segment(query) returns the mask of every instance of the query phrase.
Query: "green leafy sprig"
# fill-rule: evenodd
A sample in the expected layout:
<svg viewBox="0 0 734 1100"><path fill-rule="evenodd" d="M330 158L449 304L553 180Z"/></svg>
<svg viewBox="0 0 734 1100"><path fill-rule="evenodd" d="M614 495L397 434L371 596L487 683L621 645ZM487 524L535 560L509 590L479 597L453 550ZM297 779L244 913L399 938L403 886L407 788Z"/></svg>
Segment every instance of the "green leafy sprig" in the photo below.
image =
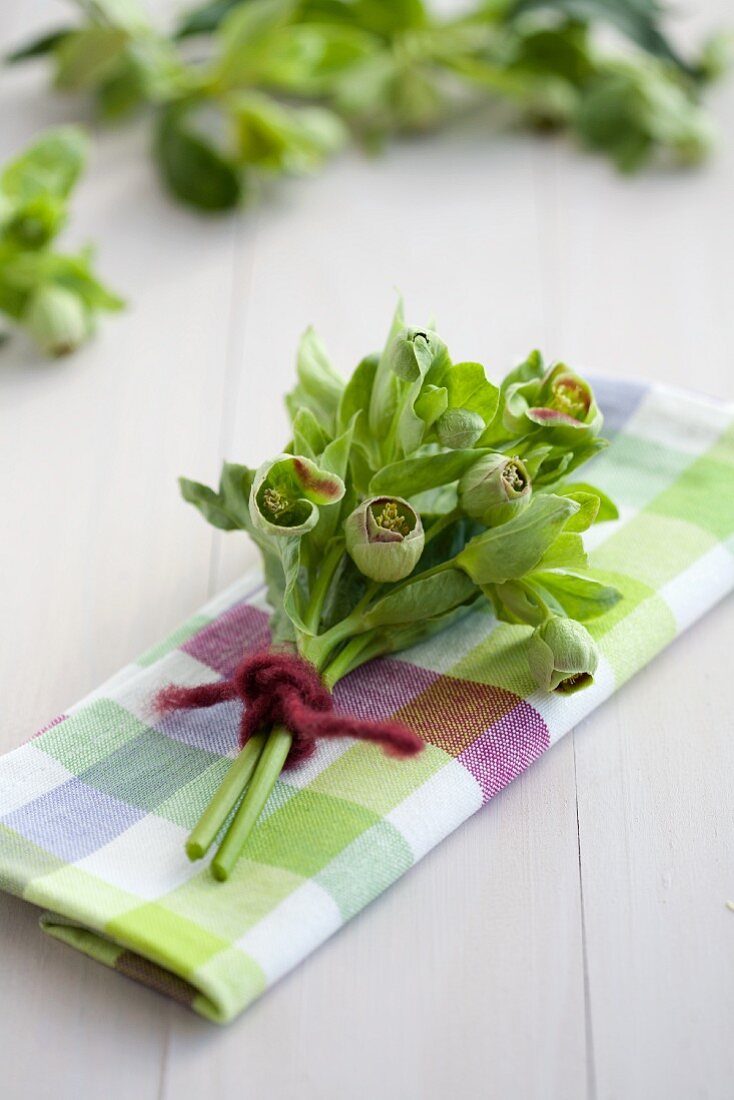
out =
<svg viewBox="0 0 734 1100"><path fill-rule="evenodd" d="M54 31L14 52L11 62L49 56L57 89L92 94L101 117L111 121L148 104L154 111L155 155L162 179L177 199L206 211L229 209L273 174L311 172L344 143L350 133L375 147L390 135L432 129L466 105L487 99L508 104L519 121L535 128L567 129L584 147L606 155L627 172L657 156L685 164L700 160L710 148L714 130L699 101L706 83L724 68L722 38L711 39L697 59L684 58L663 31L663 11L655 0L477 0L474 9L456 18L437 17L425 0L216 0L188 14L170 36L156 29L133 0L95 0L83 3L83 22ZM627 47L600 45L596 31L610 27Z"/></svg>
<svg viewBox="0 0 734 1100"><path fill-rule="evenodd" d="M87 139L82 131L74 127L63 127L47 131L14 160L7 164L0 174L0 313L27 331L43 351L54 356L61 356L74 350L91 335L99 311L121 309L122 301L101 284L92 271L92 251L88 248L74 255L58 253L51 245L68 220L68 201L83 169L87 150Z"/></svg>
<svg viewBox="0 0 734 1100"><path fill-rule="evenodd" d="M291 647L315 666L329 687L367 660L404 649L436 633L488 601L498 619L531 629L527 651L529 669L539 689L568 695L592 683L598 660L596 647L584 624L608 612L621 594L591 572L581 536L592 524L617 518L615 506L602 491L576 478L579 466L603 449L602 416L588 382L561 363L548 368L536 351L495 387L479 362L455 362L434 330L407 328L399 306L382 352L364 357L348 380L341 379L312 330L302 338L297 357L297 384L286 399L293 435L284 449L257 469L225 462L218 490L183 478L181 492L217 529L246 531L260 549L272 612L272 643ZM285 759L291 742L288 730L278 729L249 749L213 800L187 847L192 858L200 858L216 838L247 782L250 786L213 868L220 878L229 873Z"/></svg>

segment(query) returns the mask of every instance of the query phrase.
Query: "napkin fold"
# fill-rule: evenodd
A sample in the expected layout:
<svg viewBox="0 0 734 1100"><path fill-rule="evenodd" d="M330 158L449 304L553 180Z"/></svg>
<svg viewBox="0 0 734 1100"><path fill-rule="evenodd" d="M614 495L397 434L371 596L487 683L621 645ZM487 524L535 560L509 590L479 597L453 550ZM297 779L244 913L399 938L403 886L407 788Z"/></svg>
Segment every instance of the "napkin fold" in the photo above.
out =
<svg viewBox="0 0 734 1100"><path fill-rule="evenodd" d="M427 748L414 760L392 761L373 745L345 740L320 743L316 755L281 777L230 881L215 882L204 863L188 862L183 843L237 751L238 703L156 717L151 703L158 688L168 683L196 684L229 674L245 652L260 649L268 642L268 611L258 575L249 575L19 749L0 759L0 886L47 910L41 921L44 931L219 1022L227 1022L388 886L734 587L734 410L710 400L665 388L600 380L595 385L613 442L587 473L620 507L620 520L594 527L587 535L593 566L623 591L624 600L590 627L603 654L594 687L569 697L537 693L526 669L523 630L496 622L487 608L398 657L373 662L350 675L335 691L338 707L362 717L395 717L419 733Z"/></svg>

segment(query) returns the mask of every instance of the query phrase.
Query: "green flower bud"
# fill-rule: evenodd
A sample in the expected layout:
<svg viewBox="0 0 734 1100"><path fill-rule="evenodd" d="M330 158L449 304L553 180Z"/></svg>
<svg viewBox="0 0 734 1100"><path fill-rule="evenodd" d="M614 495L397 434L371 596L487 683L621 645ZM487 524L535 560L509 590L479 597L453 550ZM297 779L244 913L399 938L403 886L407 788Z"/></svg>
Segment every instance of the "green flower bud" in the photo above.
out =
<svg viewBox="0 0 734 1100"><path fill-rule="evenodd" d="M319 505L327 505L340 501L345 494L344 482L336 475L321 469L312 461L303 457L283 454L261 466L254 477L249 500L250 513L254 524L266 534L285 536L301 535L312 529L319 520Z"/></svg>
<svg viewBox="0 0 734 1100"><path fill-rule="evenodd" d="M405 381L414 382L425 375L436 354L438 343L436 334L428 330L403 329L392 339L385 352L389 367L396 375Z"/></svg>
<svg viewBox="0 0 734 1100"><path fill-rule="evenodd" d="M91 318L79 296L66 288L49 284L39 288L32 296L23 318L24 323L30 333L44 351L54 356L61 356L72 352L90 336L92 329Z"/></svg>
<svg viewBox="0 0 734 1100"><path fill-rule="evenodd" d="M425 537L420 515L403 499L398 497L378 496L366 500L355 509L345 522L346 549L361 572L370 579L380 582L392 582L401 580L410 574L419 560L424 547Z"/></svg>
<svg viewBox="0 0 734 1100"><path fill-rule="evenodd" d="M532 674L541 690L571 694L593 683L593 676L598 664L598 652L592 637L583 625L571 619L552 617L536 628L528 643L528 660Z"/></svg>
<svg viewBox="0 0 734 1100"><path fill-rule="evenodd" d="M473 447L484 431L486 426L484 420L478 413L463 408L452 408L446 410L439 418L436 423L436 430L439 442L444 446L452 449L469 448Z"/></svg>
<svg viewBox="0 0 734 1100"><path fill-rule="evenodd" d="M461 507L468 516L489 526L497 526L512 518L530 504L532 492L531 480L525 466L519 458L496 453L487 455L477 461L460 479L458 488Z"/></svg>
<svg viewBox="0 0 734 1100"><path fill-rule="evenodd" d="M601 428L603 420L590 386L583 378L569 370L564 364L557 364L541 378L510 386L507 392L503 420L505 427L518 435L526 433L536 427L545 429L554 443L574 445L587 438L597 435Z"/></svg>

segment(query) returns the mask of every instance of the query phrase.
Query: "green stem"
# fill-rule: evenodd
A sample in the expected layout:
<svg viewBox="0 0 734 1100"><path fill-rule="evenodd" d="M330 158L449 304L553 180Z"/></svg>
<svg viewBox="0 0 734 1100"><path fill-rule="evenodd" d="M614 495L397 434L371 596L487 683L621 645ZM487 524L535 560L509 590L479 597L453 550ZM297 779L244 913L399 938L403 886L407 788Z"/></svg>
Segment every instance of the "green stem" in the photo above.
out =
<svg viewBox="0 0 734 1100"><path fill-rule="evenodd" d="M230 766L222 782L188 837L185 847L188 858L193 861L202 858L208 851L232 810L241 796L258 762L265 740L265 734L258 734L251 737Z"/></svg>
<svg viewBox="0 0 734 1100"><path fill-rule="evenodd" d="M355 667L362 662L360 658L364 649L373 644L374 638L372 634L368 632L352 639L326 667L323 673L323 680L330 691L337 682L346 676Z"/></svg>
<svg viewBox="0 0 734 1100"><path fill-rule="evenodd" d="M316 635L318 632L324 602L328 593L334 574L342 559L344 552L343 540L337 539L327 553L319 567L304 619L306 627Z"/></svg>
<svg viewBox="0 0 734 1100"><path fill-rule="evenodd" d="M321 635L305 638L300 647L302 655L320 670L325 666L331 653L346 640L355 634L363 633L365 629L361 615L357 615L353 612L350 616L336 623L332 628Z"/></svg>
<svg viewBox="0 0 734 1100"><path fill-rule="evenodd" d="M279 776L291 747L293 738L290 732L283 727L276 727L269 734L250 785L212 862L212 874L220 881L226 880L236 865L245 844L265 805Z"/></svg>

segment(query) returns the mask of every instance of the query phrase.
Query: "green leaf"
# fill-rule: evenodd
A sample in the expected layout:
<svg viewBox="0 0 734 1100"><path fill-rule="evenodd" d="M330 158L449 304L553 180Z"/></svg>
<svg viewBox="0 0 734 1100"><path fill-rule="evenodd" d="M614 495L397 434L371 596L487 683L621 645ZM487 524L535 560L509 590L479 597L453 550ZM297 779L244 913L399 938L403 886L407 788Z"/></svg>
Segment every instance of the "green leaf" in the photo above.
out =
<svg viewBox="0 0 734 1100"><path fill-rule="evenodd" d="M360 420L366 424L373 384L378 364L379 355L373 354L362 359L347 382L340 398L337 416L337 425L339 430L343 430L352 419L356 413L364 413Z"/></svg>
<svg viewBox="0 0 734 1100"><path fill-rule="evenodd" d="M421 622L427 618L442 615L467 601L475 598L477 594L475 583L460 569L447 569L427 577L418 576L394 590L374 604L364 615L364 621L369 629L379 627Z"/></svg>
<svg viewBox="0 0 734 1100"><path fill-rule="evenodd" d="M96 87L111 75L122 58L129 39L128 31L118 26L101 24L93 24L67 36L60 42L55 51L57 65L55 79L56 86L65 91L80 91Z"/></svg>
<svg viewBox="0 0 734 1100"><path fill-rule="evenodd" d="M439 387L432 385L424 385L414 403L413 408L416 415L424 424L426 429L430 429L448 408L448 391L446 387Z"/></svg>
<svg viewBox="0 0 734 1100"><path fill-rule="evenodd" d="M537 565L539 569L547 570L560 568L575 569L582 569L587 567L588 559L581 534L567 531L568 523L565 529L553 542L543 555Z"/></svg>
<svg viewBox="0 0 734 1100"><path fill-rule="evenodd" d="M231 209L239 202L242 191L240 176L234 165L207 141L192 130L179 110L172 109L163 112L159 121L155 144L155 154L159 169L166 186L181 201L200 210L215 212Z"/></svg>
<svg viewBox="0 0 734 1100"><path fill-rule="evenodd" d="M521 15L527 12L543 10L551 13L564 15L568 18L593 25L603 21L607 22L641 48L651 55L673 64L688 75L693 75L693 70L663 32L660 22L664 9L654 0L519 0L514 9L513 15Z"/></svg>
<svg viewBox="0 0 734 1100"><path fill-rule="evenodd" d="M243 529L252 535L256 534L251 521L249 509L249 497L255 471L244 466L230 463L224 463L218 492L200 483L184 478L178 479L183 499L197 507L207 521L214 526L223 530Z"/></svg>
<svg viewBox="0 0 734 1100"><path fill-rule="evenodd" d="M354 65L380 48L380 43L375 37L356 27L324 23L304 23L281 26L265 43L259 65L260 77L265 86L296 94L300 97L323 95L332 91L343 77Z"/></svg>
<svg viewBox="0 0 734 1100"><path fill-rule="evenodd" d="M261 93L234 93L228 97L227 105L232 120L239 162L245 167L252 166L271 172L308 173L319 167L328 155L336 151L346 140L346 130L334 112L318 107L288 107Z"/></svg>
<svg viewBox="0 0 734 1100"><path fill-rule="evenodd" d="M534 486L548 488L590 460L609 446L608 441L602 438L595 437L572 451L560 446L553 446L548 454L543 460L539 469L533 478Z"/></svg>
<svg viewBox="0 0 734 1100"><path fill-rule="evenodd" d="M49 130L42 134L25 150L5 167L0 178L0 191L21 203L40 196L66 198L71 193L84 167L88 149L88 140L83 130L73 126L65 126Z"/></svg>
<svg viewBox="0 0 734 1100"><path fill-rule="evenodd" d="M580 507L572 500L547 494L533 497L529 506L523 512L499 527L488 530L470 541L456 559L456 564L467 572L477 584L482 585L502 582L522 577L535 567L561 531L570 516Z"/></svg>
<svg viewBox="0 0 734 1100"><path fill-rule="evenodd" d="M313 460L319 456L326 446L329 438L323 430L316 418L309 408L302 406L298 410L293 418L293 429L294 433L293 448L293 453L304 456Z"/></svg>
<svg viewBox="0 0 734 1100"><path fill-rule="evenodd" d="M422 455L418 457L403 460L382 468L372 478L370 484L370 493L406 497L456 481L480 458L488 452L469 448L442 453Z"/></svg>
<svg viewBox="0 0 734 1100"><path fill-rule="evenodd" d="M334 433L337 412L345 384L332 366L325 348L313 329L309 327L301 339L298 350L296 368L298 384L285 400L290 413L294 415L297 409L305 406L312 412L323 428L329 435Z"/></svg>
<svg viewBox="0 0 734 1100"><path fill-rule="evenodd" d="M70 25L44 34L30 41L13 51L4 58L5 63L11 65L42 56L54 51L60 43L76 30Z"/></svg>
<svg viewBox="0 0 734 1100"><path fill-rule="evenodd" d="M345 430L325 447L319 458L319 465L325 470L346 482L347 478L356 416L360 415L355 413L355 417ZM346 494L342 500L330 505L321 506L318 525L307 537L310 543L323 547L334 536L341 515L352 508L352 502Z"/></svg>
<svg viewBox="0 0 734 1100"><path fill-rule="evenodd" d="M307 628L303 617L306 604L306 592L307 584L306 571L301 564L302 542L300 538L285 537L279 541L280 556L285 582L282 598L282 608L298 633L309 635L314 633Z"/></svg>
<svg viewBox="0 0 734 1100"><path fill-rule="evenodd" d="M563 490L557 494L575 501L579 504L579 511L574 515L570 517L566 525L566 530L570 532L583 532L587 530L596 522L600 501L596 495L576 490L571 491Z"/></svg>
<svg viewBox="0 0 734 1100"><path fill-rule="evenodd" d="M214 0L214 2L207 4L184 15L176 28L174 35L174 39L181 39L195 35L207 35L217 30L226 16L243 1L241 0Z"/></svg>
<svg viewBox="0 0 734 1100"><path fill-rule="evenodd" d="M571 495L575 493L593 494L599 500L599 507L594 522L598 523L619 519L619 513L617 507L608 495L592 484L579 482L571 484L566 484L555 489L556 495Z"/></svg>
<svg viewBox="0 0 734 1100"><path fill-rule="evenodd" d="M44 250L19 252L3 261L2 276L5 282L21 291L30 292L42 283L52 283L75 293L89 310L119 310L124 304L120 298L106 288L94 275L91 269L91 252L87 249L76 256L60 254Z"/></svg>
<svg viewBox="0 0 734 1100"><path fill-rule="evenodd" d="M213 68L212 79L217 86L223 89L252 84L259 74L264 49L274 30L285 25L292 18L296 5L296 0L250 0L234 7L223 20L218 30L220 49L219 57Z"/></svg>
<svg viewBox="0 0 734 1100"><path fill-rule="evenodd" d="M454 365L447 371L445 381L449 398L449 407L467 409L480 415L487 425L491 422L497 409L499 398L499 389L487 380L484 367L480 363L472 362L463 362Z"/></svg>
<svg viewBox="0 0 734 1100"><path fill-rule="evenodd" d="M615 588L589 577L569 572L552 572L536 571L527 579L540 587L541 591L550 595L562 609L567 616L581 622L585 622L600 616L617 604L622 597L620 592Z"/></svg>

